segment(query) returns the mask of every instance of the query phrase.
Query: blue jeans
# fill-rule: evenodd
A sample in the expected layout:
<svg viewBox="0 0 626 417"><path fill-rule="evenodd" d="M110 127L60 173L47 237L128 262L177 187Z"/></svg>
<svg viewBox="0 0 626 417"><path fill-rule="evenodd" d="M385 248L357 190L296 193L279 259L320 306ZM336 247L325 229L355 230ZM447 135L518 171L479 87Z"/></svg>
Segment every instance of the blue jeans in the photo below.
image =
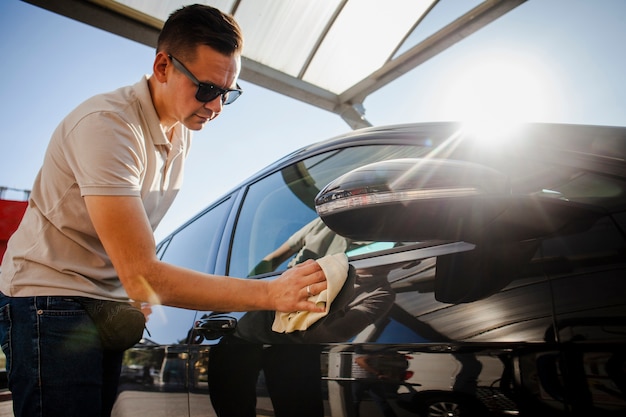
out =
<svg viewBox="0 0 626 417"><path fill-rule="evenodd" d="M62 417L109 416L116 396L123 352L104 351L101 347L97 329L79 302L71 297L42 296L38 297L8 297L0 293L0 343L7 359L7 374L12 395L15 417Z"/></svg>

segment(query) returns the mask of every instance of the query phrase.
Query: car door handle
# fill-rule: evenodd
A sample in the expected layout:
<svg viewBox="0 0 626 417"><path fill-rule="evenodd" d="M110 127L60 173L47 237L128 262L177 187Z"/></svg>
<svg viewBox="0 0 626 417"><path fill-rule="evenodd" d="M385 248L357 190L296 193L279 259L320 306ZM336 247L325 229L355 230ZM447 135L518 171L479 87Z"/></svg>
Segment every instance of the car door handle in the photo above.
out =
<svg viewBox="0 0 626 417"><path fill-rule="evenodd" d="M237 325L237 319L228 315L219 314L215 315L204 315L201 319L196 321L194 325L194 330L196 334L201 336L207 340L214 340L234 332Z"/></svg>

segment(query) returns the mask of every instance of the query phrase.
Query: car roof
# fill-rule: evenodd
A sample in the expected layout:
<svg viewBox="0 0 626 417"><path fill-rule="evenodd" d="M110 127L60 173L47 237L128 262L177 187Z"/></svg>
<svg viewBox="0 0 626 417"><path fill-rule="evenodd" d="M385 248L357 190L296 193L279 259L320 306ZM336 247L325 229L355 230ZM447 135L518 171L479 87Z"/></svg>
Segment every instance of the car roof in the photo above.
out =
<svg viewBox="0 0 626 417"><path fill-rule="evenodd" d="M601 159L623 169L614 173L624 175L623 166L626 162L626 127L567 124L547 123L524 123L509 132L501 134L504 141L519 143L523 142L528 146L539 146L568 154ZM431 122L393 125L360 129L303 147L283 157L242 182L236 189L251 181L308 156L327 151L346 147L376 144L417 144L416 139L427 140L433 148L468 129L461 122Z"/></svg>

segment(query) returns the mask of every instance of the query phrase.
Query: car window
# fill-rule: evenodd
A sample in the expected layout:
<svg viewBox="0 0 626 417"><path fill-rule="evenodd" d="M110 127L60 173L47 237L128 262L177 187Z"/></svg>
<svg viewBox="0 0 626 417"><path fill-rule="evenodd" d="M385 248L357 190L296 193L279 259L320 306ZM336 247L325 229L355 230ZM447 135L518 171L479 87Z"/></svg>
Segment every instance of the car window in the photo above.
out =
<svg viewBox="0 0 626 417"><path fill-rule="evenodd" d="M321 189L334 179L353 169L372 162L398 158L419 157L427 153L431 148L422 146L378 145L374 146L360 146L332 151L317 155L290 165L252 184L248 190L237 222L229 266L229 275L243 277L284 269L291 264L310 258L317 258L340 250L351 251L371 242L352 242L337 236L324 227L318 219L314 206L314 199ZM314 244L303 247L303 236L308 233L309 237L314 236ZM295 253L275 254L286 243ZM272 254L276 256L270 261L264 260ZM377 250L377 246L368 246L368 250ZM389 248L388 244L378 248Z"/></svg>
<svg viewBox="0 0 626 417"><path fill-rule="evenodd" d="M165 247L161 244L158 251L163 261L176 265L203 272L211 273L215 262L215 251L220 240L226 219L232 205L232 198L228 198L215 205L174 234Z"/></svg>

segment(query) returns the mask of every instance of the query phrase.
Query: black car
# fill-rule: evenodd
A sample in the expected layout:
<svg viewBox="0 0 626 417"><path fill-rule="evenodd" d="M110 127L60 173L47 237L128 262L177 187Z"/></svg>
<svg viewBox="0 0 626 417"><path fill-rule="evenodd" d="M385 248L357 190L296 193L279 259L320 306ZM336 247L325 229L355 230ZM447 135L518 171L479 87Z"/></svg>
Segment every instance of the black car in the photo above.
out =
<svg viewBox="0 0 626 417"><path fill-rule="evenodd" d="M125 353L123 381L113 415L205 416L209 415L344 416L622 416L626 411L626 128L572 125L528 124L506 132L476 133L457 123L434 123L365 129L309 146L289 155L242 183L158 244L158 254L164 261L205 272L254 279L271 279L296 262L345 252L350 267L328 313L304 330L282 333L271 329L277 316L272 312L233 313L153 307L144 340Z"/></svg>

